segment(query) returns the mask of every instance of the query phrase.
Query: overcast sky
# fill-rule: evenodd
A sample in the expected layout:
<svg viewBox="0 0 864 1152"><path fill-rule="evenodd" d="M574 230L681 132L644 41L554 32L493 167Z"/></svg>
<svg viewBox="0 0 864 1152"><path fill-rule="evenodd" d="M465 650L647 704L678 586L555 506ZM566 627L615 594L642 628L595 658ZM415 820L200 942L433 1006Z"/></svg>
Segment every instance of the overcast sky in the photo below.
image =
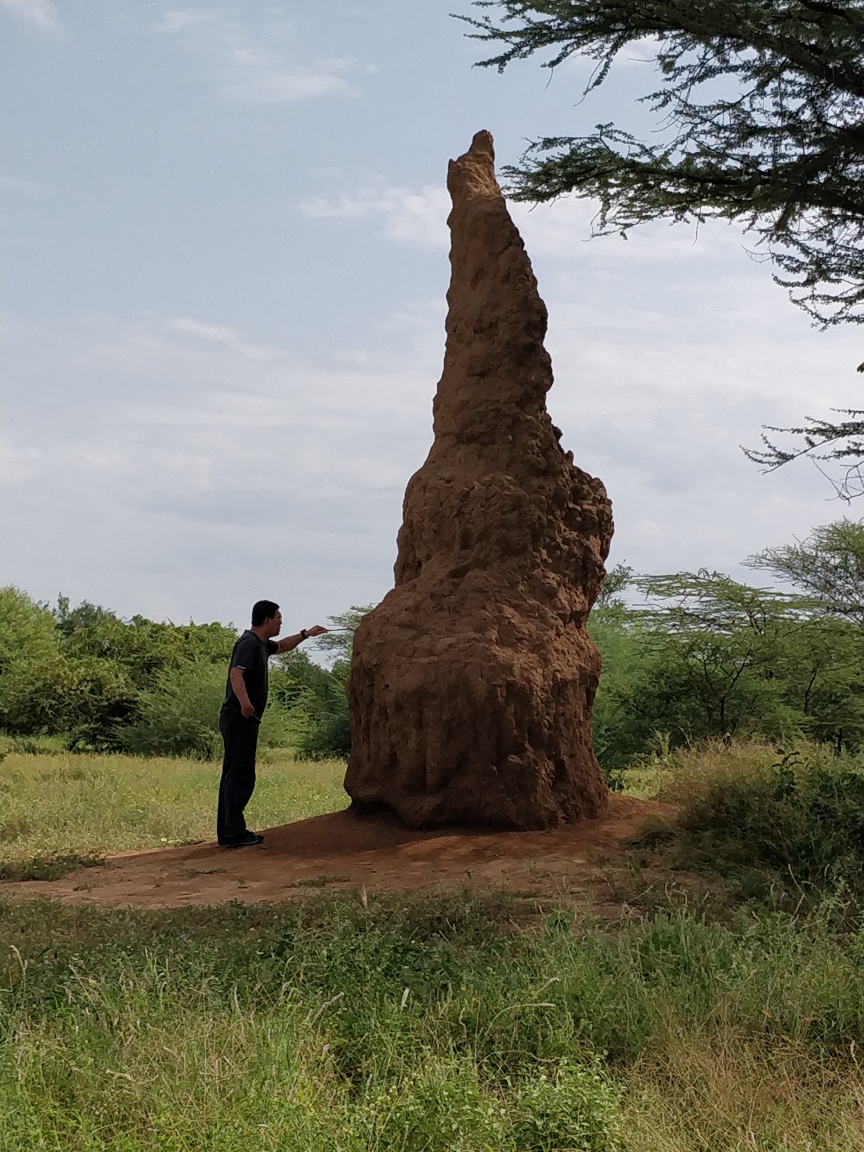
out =
<svg viewBox="0 0 864 1152"><path fill-rule="evenodd" d="M499 163L516 162L527 140L545 134L581 134L603 120L644 127L632 101L651 81L650 66L631 51L606 88L579 103L586 70L579 63L550 74L530 60L499 74L471 66L483 53L448 12L470 10L466 0L369 0L173 7L144 0L0 0L3 375L1 580L53 603L58 593L159 619L245 621L250 603L261 596L279 600L291 630L384 595L390 586L403 489L431 442L431 401L442 363L447 260L445 168L481 127L493 131ZM761 547L780 544L848 511L813 467L803 463L763 477L738 448L757 443L760 426L860 405L855 366L864 356L860 329L818 333L745 250L745 238L734 227L655 227L621 238L590 239L591 205L566 199L551 207L513 207L551 316L548 343L557 377L548 405L579 465L604 479L617 523L612 558L649 573L708 567L741 576L740 560Z"/></svg>

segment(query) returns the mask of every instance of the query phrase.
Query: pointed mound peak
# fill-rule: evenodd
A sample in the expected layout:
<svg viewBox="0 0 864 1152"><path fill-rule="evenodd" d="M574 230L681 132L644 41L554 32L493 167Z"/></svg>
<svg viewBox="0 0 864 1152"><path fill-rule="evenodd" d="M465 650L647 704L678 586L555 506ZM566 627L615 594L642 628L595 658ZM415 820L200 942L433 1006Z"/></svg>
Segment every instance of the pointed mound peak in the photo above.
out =
<svg viewBox="0 0 864 1152"><path fill-rule="evenodd" d="M470 149L456 160L449 163L447 185L455 206L461 199L479 195L501 196L501 191L495 176L494 161L494 144L492 134L484 129L474 135Z"/></svg>

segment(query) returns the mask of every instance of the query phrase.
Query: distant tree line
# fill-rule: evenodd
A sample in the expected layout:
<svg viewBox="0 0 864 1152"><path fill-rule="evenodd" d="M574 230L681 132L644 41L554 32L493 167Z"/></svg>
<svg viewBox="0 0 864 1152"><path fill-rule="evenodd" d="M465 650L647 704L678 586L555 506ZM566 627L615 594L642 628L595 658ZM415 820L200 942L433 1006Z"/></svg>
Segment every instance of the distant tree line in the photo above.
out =
<svg viewBox="0 0 864 1152"><path fill-rule="evenodd" d="M594 734L598 755L605 769L613 771L654 748L682 746L713 737L754 736L783 742L799 736L853 750L864 742L864 525L846 519L819 529L803 542L766 550L747 560L748 567L768 572L789 591L750 586L709 571L661 576L638 576L622 566L612 572L603 597L590 616L589 629L603 654L604 669L595 709Z"/></svg>
<svg viewBox="0 0 864 1152"><path fill-rule="evenodd" d="M781 742L802 737L846 750L864 745L864 524L845 519L816 530L806 541L766 550L746 561L753 570L768 573L777 587L755 587L709 571L642 577L623 565L611 570L588 626L602 653L604 667L594 711L594 739L600 762L610 776L650 751L694 744L707 738L753 736ZM16 588L0 589L0 729L19 740L50 736L73 749L120 750L141 754L216 756L220 750L218 717L235 630L217 623L179 625L156 623L138 615L128 620L86 602L73 609L62 597L55 608L37 603ZM330 620L335 628L318 642L330 659L325 668L298 650L271 661L271 697L262 730L263 744L291 747L299 757L346 756L350 748L346 687L354 630L369 606L357 606Z"/></svg>
<svg viewBox="0 0 864 1152"><path fill-rule="evenodd" d="M64 596L53 609L13 587L0 588L0 729L18 741L51 736L72 750L125 751L142 754L211 757L219 752L218 715L225 689L227 663L237 634L234 629L218 623L178 625L158 623L138 615L126 621L110 610L85 602L73 608ZM338 630L327 636L331 665L322 668L299 649L271 661L271 699L261 731L264 744L291 746L299 756L346 755L350 744L345 691L353 630L365 608L355 608L332 620Z"/></svg>

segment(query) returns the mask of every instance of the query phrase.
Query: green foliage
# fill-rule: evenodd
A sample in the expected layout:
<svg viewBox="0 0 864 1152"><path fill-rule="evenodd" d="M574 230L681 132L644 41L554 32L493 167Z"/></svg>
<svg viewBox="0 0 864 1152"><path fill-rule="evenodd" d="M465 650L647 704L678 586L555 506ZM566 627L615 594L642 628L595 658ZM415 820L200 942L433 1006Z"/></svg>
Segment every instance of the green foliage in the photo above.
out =
<svg viewBox="0 0 864 1152"><path fill-rule="evenodd" d="M580 1064L563 1059L549 1073L542 1071L526 1078L517 1086L515 1091L517 1116L512 1135L513 1145L522 1152L556 1152L560 1149L578 1149L587 1152L609 1152L617 1146L620 1133L620 1092L616 1091L599 1059Z"/></svg>
<svg viewBox="0 0 864 1152"><path fill-rule="evenodd" d="M233 904L146 912L62 906L46 901L5 905L0 923L0 1145L11 1152L50 1147L79 1152L160 1148L225 1152L241 1147L404 1152L617 1152L625 1148L745 1148L754 1130L762 1147L844 1152L860 1147L860 1080L855 1058L864 1038L864 970L858 933L841 934L823 909L804 919L757 911L718 924L679 908L605 925L582 920L569 932L534 932L531 905L499 893L416 896L310 899L279 906ZM656 1087L668 1109L653 1108ZM674 1128L668 1110L692 1130Z"/></svg>
<svg viewBox="0 0 864 1152"><path fill-rule="evenodd" d="M138 693L125 668L112 661L89 656L71 660L60 651L39 662L28 661L19 666L4 685L3 704L5 726L11 731L28 735L43 733L62 733L67 736L70 747L109 746L113 743L117 728L136 713Z"/></svg>
<svg viewBox="0 0 864 1152"><path fill-rule="evenodd" d="M347 758L350 752L351 738L346 690L349 664L340 660L321 679L316 686L305 689L298 697L289 717L292 731L291 743L299 758L318 759Z"/></svg>
<svg viewBox="0 0 864 1152"><path fill-rule="evenodd" d="M289 709L287 720L290 735L288 740L298 756L307 759L347 758L350 752L351 738L346 690L349 673L354 633L363 617L373 606L351 606L348 612L329 617L332 630L316 639L316 645L328 654L337 657L328 670L313 664L304 654L296 650L280 658L271 681L272 690Z"/></svg>
<svg viewBox="0 0 864 1152"><path fill-rule="evenodd" d="M502 71L512 62L546 52L545 68L554 69L575 55L596 61L582 98L605 82L617 58L634 47L652 57L661 85L637 101L656 115L652 139L641 139L612 123L597 124L587 135L543 137L531 144L520 165L504 169L515 199L547 202L567 193L600 201L594 233L626 235L636 225L659 219L699 222L712 218L737 221L753 234L780 273L773 278L823 327L842 322L864 323L864 139L858 127L864 117L864 6L863 0L651 0L639 4L612 0L474 0L477 7L498 9L497 17L461 18L474 27L473 37L491 43L495 54L479 63ZM845 475L834 484L845 498L864 493L864 411L846 408L839 419L806 418L803 426L767 429L795 436L792 448L779 447L762 432L762 448L744 452L769 472L801 456L844 463Z"/></svg>
<svg viewBox="0 0 864 1152"><path fill-rule="evenodd" d="M141 693L138 699L138 719L117 730L116 745L131 753L148 756L172 756L211 759L221 756L220 711L226 692L226 663L212 664L201 660L161 672L152 690ZM277 700L267 706L259 732L259 745L263 747L289 744L291 736L287 713Z"/></svg>
<svg viewBox="0 0 864 1152"><path fill-rule="evenodd" d="M218 723L219 713L225 694L225 667L201 662L162 673L153 690L141 693L138 700L138 719L119 731L116 742L125 750L139 755L158 756L186 756L212 760L218 752L220 737Z"/></svg>
<svg viewBox="0 0 864 1152"><path fill-rule="evenodd" d="M567 193L600 199L599 230L625 233L640 223L661 218L699 221L712 217L739 221L756 233L785 277L778 282L804 291L794 299L824 324L864 320L864 212L861 195L864 144L854 128L864 117L864 4L859 0L823 4L802 0L652 0L637 5L610 0L480 0L479 7L499 9L500 19L469 20L478 37L501 51L480 63L500 69L537 52L549 53L544 66L553 69L575 55L597 61L585 94L603 83L618 56L637 44L652 55L662 85L640 98L657 115L659 139L646 143L612 124L600 124L590 136L544 138L533 145L520 167L508 169L516 198L543 202Z"/></svg>
<svg viewBox="0 0 864 1152"><path fill-rule="evenodd" d="M22 658L37 661L53 653L55 649L55 621L48 607L34 601L24 593L11 586L0 588L0 676L5 677L11 666L18 663Z"/></svg>
<svg viewBox="0 0 864 1152"><path fill-rule="evenodd" d="M610 783L620 782L620 770L659 745L673 750L708 739L751 736L780 742L803 737L831 744L838 750L859 748L864 736L864 528L843 519L818 530L802 543L764 551L749 562L798 587L795 594L751 587L714 572L637 578L626 565L613 569L588 624L605 661L594 713L595 746ZM62 599L55 616L15 589L0 591L0 725L13 735L38 739L60 733L72 749L123 749L144 755L212 757L219 752L218 716L233 633L219 624L177 627L136 618L128 622L88 603L72 610ZM272 661L270 702L259 737L263 746L291 746L302 759L346 757L351 749L346 690L354 632L368 608L355 606L331 620L336 627L318 642L335 661L323 668L298 649Z"/></svg>
<svg viewBox="0 0 864 1152"><path fill-rule="evenodd" d="M588 625L605 661L595 707L594 734L599 759L610 774L650 749L660 737L673 749L714 737L757 736L780 741L802 736L854 748L864 739L864 635L858 625L837 616L828 616L814 600L746 586L721 575L704 572L634 579L631 583L643 593L643 601L634 607L614 603L593 612Z"/></svg>
<svg viewBox="0 0 864 1152"><path fill-rule="evenodd" d="M234 631L220 624L178 626L150 621L139 615L126 622L112 612L86 602L73 609L62 596L54 613L15 588L0 589L0 727L17 735L62 734L70 747L103 749L125 747L152 752L172 748L184 753L210 755L221 697L215 690L218 669L224 686L224 671L235 637ZM215 714L204 714L215 701ZM185 690L190 694L186 702L180 698Z"/></svg>
<svg viewBox="0 0 864 1152"><path fill-rule="evenodd" d="M353 645L354 634L361 621L375 606L371 605L351 605L347 612L328 617L330 624L328 632L317 638L314 643L321 650L350 665Z"/></svg>
<svg viewBox="0 0 864 1152"><path fill-rule="evenodd" d="M153 622L139 615L126 622L107 609L84 602L71 611L66 598L60 597L56 614L57 628L62 638L60 646L64 654L73 659L89 657L111 661L124 667L135 686L144 689L154 686L161 671L194 663L218 663L227 662L237 636L233 629L217 623L178 625Z"/></svg>
<svg viewBox="0 0 864 1152"><path fill-rule="evenodd" d="M864 624L864 524L845 518L814 530L803 542L765 549L745 561L752 569L768 571L776 579L790 583L812 598L824 612Z"/></svg>
<svg viewBox="0 0 864 1152"><path fill-rule="evenodd" d="M701 866L723 874L758 880L757 889L766 894L771 884L793 887L797 893L844 890L860 905L864 905L864 768L857 759L804 756L793 750L768 765L754 764L747 770L728 771L722 766L702 778L687 773L668 790L684 805L671 835L677 844L678 859L688 867Z"/></svg>

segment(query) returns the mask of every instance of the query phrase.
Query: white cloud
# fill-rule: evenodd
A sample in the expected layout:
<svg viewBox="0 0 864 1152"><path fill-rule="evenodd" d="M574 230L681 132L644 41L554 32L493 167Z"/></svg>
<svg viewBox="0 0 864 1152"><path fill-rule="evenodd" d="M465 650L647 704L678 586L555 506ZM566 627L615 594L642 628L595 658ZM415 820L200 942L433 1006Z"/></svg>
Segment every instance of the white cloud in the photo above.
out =
<svg viewBox="0 0 864 1152"><path fill-rule="evenodd" d="M338 93L347 94L352 91L347 78L354 63L344 58L332 57L304 63L294 61L271 45L285 39L285 24L279 20L267 27L270 37L267 46L232 14L223 11L194 8L166 11L154 30L159 32L204 37L196 44L211 56L222 76L222 95L241 102L269 104L295 102Z"/></svg>
<svg viewBox="0 0 864 1152"><path fill-rule="evenodd" d="M58 23L58 15L54 4L47 0L0 0L0 6L13 14L32 21L45 28L52 27Z"/></svg>
<svg viewBox="0 0 864 1152"><path fill-rule="evenodd" d="M186 317L178 317L167 322L166 326L170 331L187 335L202 341L227 345L236 353L242 357L258 361L279 359L285 356L282 350L271 345L256 345L243 340L234 328L224 326L202 323Z"/></svg>
<svg viewBox="0 0 864 1152"><path fill-rule="evenodd" d="M345 75L351 67L350 61L338 58L327 59L308 66L286 66L277 56L246 48L235 48L230 53L229 73L234 77L225 84L224 95L237 100L255 103L270 103L293 102L336 93L347 93L351 90Z"/></svg>
<svg viewBox="0 0 864 1152"><path fill-rule="evenodd" d="M234 329L229 327L202 323L185 317L179 317L169 321L168 326L175 331L191 334L202 339L224 343L236 343L237 335Z"/></svg>
<svg viewBox="0 0 864 1152"><path fill-rule="evenodd" d="M41 193L47 190L45 186L34 182L13 177L7 176L0 176L0 186L8 188L16 191L33 192L37 192Z"/></svg>
<svg viewBox="0 0 864 1152"><path fill-rule="evenodd" d="M508 208L533 257L541 256L570 263L583 259L599 260L607 266L633 265L634 261L647 262L656 268L663 264L704 263L707 256L733 252L745 259L743 236L737 228L716 223L697 232L695 226L661 224L634 230L626 241L618 236L592 237L592 224L598 211L595 202L569 197L541 206L509 201ZM306 198L295 205L298 211L308 218L371 222L384 237L426 248L448 248L450 240L446 222L451 206L449 194L442 185L425 185L417 189L389 184L382 178L342 194Z"/></svg>
<svg viewBox="0 0 864 1152"><path fill-rule="evenodd" d="M165 12L162 19L155 27L157 31L168 33L175 33L200 24L211 23L219 19L219 14L201 9L185 9L183 10L174 10Z"/></svg>
<svg viewBox="0 0 864 1152"><path fill-rule="evenodd" d="M310 219L370 220L376 222L385 236L391 239L415 244L424 247L445 248L450 244L446 223L450 202L447 190L437 185L427 185L417 190L380 183L376 186L364 187L334 198L323 197L306 199L297 205L297 209Z"/></svg>
<svg viewBox="0 0 864 1152"><path fill-rule="evenodd" d="M250 589L271 588L279 600L292 588L293 609L308 623L353 603L377 599L387 590L405 478L421 463L429 443L432 369L425 373L404 357L304 361L283 348L260 346L235 327L183 317L127 319L97 316L76 327L39 334L18 328L15 377L30 382L30 393L8 416L9 443L1 469L8 497L2 510L5 531L21 545L5 557L1 582L17 582L36 595L52 598L61 589L76 598L93 597L128 613L142 611L159 617L243 619ZM39 533L26 529L38 519Z"/></svg>
<svg viewBox="0 0 864 1152"><path fill-rule="evenodd" d="M443 353L443 295L431 300L427 283L377 321L359 347L327 343L325 320L316 353L303 360L289 345L255 341L240 324L188 314L133 319L98 315L74 326L7 323L7 397L4 519L17 548L3 557L4 575L44 599L59 590L158 616L241 619L249 589L283 598L286 584L304 622L380 596L388 589L405 482L425 458L431 435L430 405ZM816 334L762 270L745 258L739 233L721 226L704 229L695 245L691 229L648 228L626 243L613 239L586 243L587 206L567 202L534 210L514 206L551 317L548 340L556 377L548 406L578 464L605 480L618 524L612 554L646 572L711 566L750 579L737 562L765 545L781 543L843 513L827 485L804 464L765 478L744 458L738 444L755 444L761 423L789 424L855 403L861 334L845 330ZM303 204L306 217L374 230L395 240L438 247L446 243L447 196L439 186L413 190L381 182L359 193Z"/></svg>

